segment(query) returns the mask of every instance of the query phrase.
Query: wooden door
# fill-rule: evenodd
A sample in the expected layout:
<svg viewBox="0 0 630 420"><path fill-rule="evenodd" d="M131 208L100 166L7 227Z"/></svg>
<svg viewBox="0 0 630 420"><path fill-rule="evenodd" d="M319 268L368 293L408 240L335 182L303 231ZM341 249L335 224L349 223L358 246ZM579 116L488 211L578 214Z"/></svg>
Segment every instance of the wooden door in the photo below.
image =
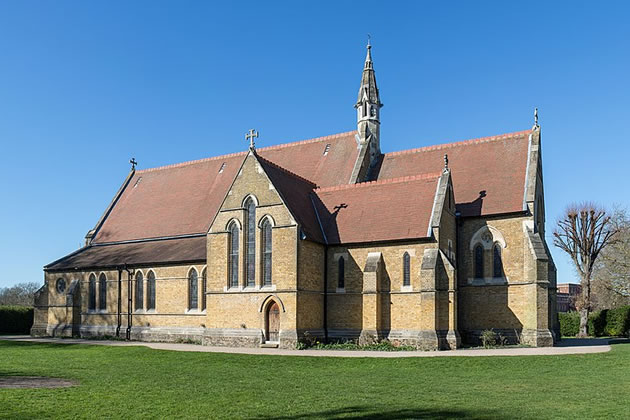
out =
<svg viewBox="0 0 630 420"><path fill-rule="evenodd" d="M266 340L268 341L277 342L279 339L279 334L280 316L278 304L275 302L268 307L267 316L267 326L266 330L267 334Z"/></svg>

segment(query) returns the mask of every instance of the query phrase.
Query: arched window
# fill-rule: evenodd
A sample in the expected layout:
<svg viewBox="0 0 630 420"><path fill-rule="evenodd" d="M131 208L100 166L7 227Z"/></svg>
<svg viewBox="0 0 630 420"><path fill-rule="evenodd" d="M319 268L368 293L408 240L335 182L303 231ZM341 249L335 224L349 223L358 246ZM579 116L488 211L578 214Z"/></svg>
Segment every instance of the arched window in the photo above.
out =
<svg viewBox="0 0 630 420"><path fill-rule="evenodd" d="M106 277L104 273L101 273L99 277L99 309L102 310L106 310L107 304L107 281Z"/></svg>
<svg viewBox="0 0 630 420"><path fill-rule="evenodd" d="M239 281L239 238L240 232L239 226L235 223L233 223L230 228L229 248L229 287L238 287Z"/></svg>
<svg viewBox="0 0 630 420"><path fill-rule="evenodd" d="M144 305L143 304L143 275L141 271L137 271L135 278L135 310L142 310Z"/></svg>
<svg viewBox="0 0 630 420"><path fill-rule="evenodd" d="M245 202L246 216L246 226L245 231L246 235L245 239L246 251L246 284L249 288L255 286L255 270L256 262L255 264L256 244L256 204L251 197Z"/></svg>
<svg viewBox="0 0 630 420"><path fill-rule="evenodd" d="M188 278L188 309L198 309L198 274L195 268L192 268L189 273Z"/></svg>
<svg viewBox="0 0 630 420"><path fill-rule="evenodd" d="M147 278L147 310L155 310L156 306L156 279L154 271L149 271Z"/></svg>
<svg viewBox="0 0 630 420"><path fill-rule="evenodd" d="M95 310L96 308L96 276L92 273L89 277L88 294L88 310Z"/></svg>
<svg viewBox="0 0 630 420"><path fill-rule="evenodd" d="M484 278L484 269L483 252L484 252L482 244L477 244L474 249L474 278Z"/></svg>
<svg viewBox="0 0 630 420"><path fill-rule="evenodd" d="M262 226L262 248L263 259L262 263L263 277L263 285L268 286L272 284L272 227L269 219L265 219Z"/></svg>
<svg viewBox="0 0 630 420"><path fill-rule="evenodd" d="M338 283L337 287L340 289L344 289L345 285L345 261L343 257L340 257L338 261Z"/></svg>
<svg viewBox="0 0 630 420"><path fill-rule="evenodd" d="M409 255L406 251L403 256L403 286L410 286L410 257Z"/></svg>
<svg viewBox="0 0 630 420"><path fill-rule="evenodd" d="M503 268L502 263L501 248L500 244L496 243L493 248L493 278L499 278L503 277Z"/></svg>
<svg viewBox="0 0 630 420"><path fill-rule="evenodd" d="M201 311L206 310L206 302L207 304L206 297L207 281L207 277L206 275L207 271L205 267L202 272L201 291L202 295L201 296Z"/></svg>

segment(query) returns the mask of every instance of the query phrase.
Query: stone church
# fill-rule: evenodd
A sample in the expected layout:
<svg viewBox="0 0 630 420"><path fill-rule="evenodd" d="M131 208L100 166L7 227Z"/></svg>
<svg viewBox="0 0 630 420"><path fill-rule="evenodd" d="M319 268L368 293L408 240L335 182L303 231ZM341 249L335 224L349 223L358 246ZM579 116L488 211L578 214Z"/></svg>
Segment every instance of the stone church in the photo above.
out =
<svg viewBox="0 0 630 420"><path fill-rule="evenodd" d="M557 335L556 308L556 270L546 243L540 128L537 122L529 130L390 153L381 153L380 123L381 102L369 44L356 104L357 128L348 132L256 149L256 132L250 130L248 151L148 169L132 168L94 228L87 233L84 247L44 267L45 284L36 294L33 335L117 336L140 340L193 341L216 346L262 346L292 348L304 338L333 341L350 340L366 343L387 339L395 345L410 345L423 349L448 349L479 341L481 331L492 328L509 340L536 346L552 346Z"/></svg>

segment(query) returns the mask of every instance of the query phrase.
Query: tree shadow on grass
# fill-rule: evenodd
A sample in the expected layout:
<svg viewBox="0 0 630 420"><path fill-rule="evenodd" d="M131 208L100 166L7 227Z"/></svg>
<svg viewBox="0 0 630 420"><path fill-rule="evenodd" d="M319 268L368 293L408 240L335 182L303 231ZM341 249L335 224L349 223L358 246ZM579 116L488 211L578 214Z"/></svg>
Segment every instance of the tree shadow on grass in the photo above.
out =
<svg viewBox="0 0 630 420"><path fill-rule="evenodd" d="M295 415L277 416L266 416L254 417L261 419L285 420L294 419L312 419L316 418L337 419L345 418L366 420L369 419L388 419L392 420L413 419L451 419L456 418L479 419L494 419L503 417L498 412L486 411L447 409L430 409L412 408L393 410L385 410L378 407L352 406L341 408Z"/></svg>

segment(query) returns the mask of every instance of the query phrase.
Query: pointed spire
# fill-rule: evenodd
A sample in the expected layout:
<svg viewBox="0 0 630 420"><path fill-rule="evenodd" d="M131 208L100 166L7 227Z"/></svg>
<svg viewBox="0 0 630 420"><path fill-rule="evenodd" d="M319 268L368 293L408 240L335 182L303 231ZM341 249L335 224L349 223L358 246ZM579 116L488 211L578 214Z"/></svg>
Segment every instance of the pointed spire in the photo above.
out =
<svg viewBox="0 0 630 420"><path fill-rule="evenodd" d="M367 47L367 51L364 68L367 69L372 69L373 67L372 59L371 54L371 44L370 40L371 38L369 33L368 36Z"/></svg>

